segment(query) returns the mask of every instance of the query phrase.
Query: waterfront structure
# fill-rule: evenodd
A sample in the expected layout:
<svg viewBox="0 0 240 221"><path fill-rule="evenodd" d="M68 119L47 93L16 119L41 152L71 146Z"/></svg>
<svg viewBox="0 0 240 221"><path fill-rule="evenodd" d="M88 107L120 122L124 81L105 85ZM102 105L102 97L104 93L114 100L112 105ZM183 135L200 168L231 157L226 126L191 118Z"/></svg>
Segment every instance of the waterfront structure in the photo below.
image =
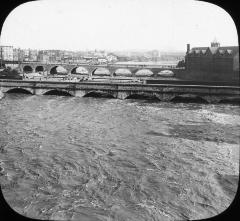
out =
<svg viewBox="0 0 240 221"><path fill-rule="evenodd" d="M51 92L59 92L63 94L68 94L68 95L81 97L86 96L90 93L101 93L106 94L114 98L125 99L131 96L148 96L155 97L162 101L170 101L177 97L181 97L184 98L188 97L193 98L199 98L209 103L213 103L230 99L240 99L240 91L238 86L221 86L199 85L182 85L174 83L170 84L154 84L132 83L104 82L100 82L88 81L84 82L44 81L35 81L13 80L0 80L0 91L4 93L7 92L19 90L23 90L29 93L39 95L47 94L51 94Z"/></svg>
<svg viewBox="0 0 240 221"><path fill-rule="evenodd" d="M187 47L187 52L185 58L186 70L191 71L198 71L223 72L228 73L232 72L239 71L239 47L237 46L229 46L221 47L219 43L215 41L213 42L212 42L210 47L193 47L191 50L189 43Z"/></svg>
<svg viewBox="0 0 240 221"><path fill-rule="evenodd" d="M12 61L14 56L12 55L14 54L13 50L13 46L0 46L1 60L3 60Z"/></svg>
<svg viewBox="0 0 240 221"><path fill-rule="evenodd" d="M106 57L106 58L108 61L109 62L116 62L117 60L117 56L113 55L115 54L109 53Z"/></svg>
<svg viewBox="0 0 240 221"><path fill-rule="evenodd" d="M98 63L101 64L105 64L109 61L107 59L103 57L98 57L100 58L97 58Z"/></svg>
<svg viewBox="0 0 240 221"><path fill-rule="evenodd" d="M15 61L19 61L19 50L21 49L13 48L13 60Z"/></svg>
<svg viewBox="0 0 240 221"><path fill-rule="evenodd" d="M132 77L158 77L160 72L166 70L172 71L176 76L180 76L184 75L185 69L183 68L177 68L176 65L157 65L159 66L153 65L139 65L113 64L110 65L106 64L101 65L88 63L79 64L71 63L54 63L34 62L23 62L18 65L18 71L23 72L34 72L38 70L45 71L49 74L57 74L57 67L62 67L68 71L66 72L73 74L77 68L86 70L84 74L88 73L89 77L101 75L102 76L107 76L111 77L125 75L117 71L121 69L130 73ZM105 71L101 73L97 71L101 70L99 69L104 69ZM6 64L14 63L16 62L6 62Z"/></svg>
<svg viewBox="0 0 240 221"><path fill-rule="evenodd" d="M40 62L45 63L49 63L49 55L44 51L42 50L38 52L38 55L37 60Z"/></svg>
<svg viewBox="0 0 240 221"><path fill-rule="evenodd" d="M36 50L29 50L29 56L28 60L31 61L37 61L38 55L38 51Z"/></svg>
<svg viewBox="0 0 240 221"><path fill-rule="evenodd" d="M46 63L79 63L87 60L91 62L96 63L98 62L98 59L100 59L100 63L114 62L117 61L117 56L111 53L107 53L106 51L96 51L98 50L93 51L83 52L78 51L54 50L45 50L25 49L15 48L12 46L0 46L1 56L1 60L4 61L12 61L12 60L21 62L24 61L36 61Z"/></svg>

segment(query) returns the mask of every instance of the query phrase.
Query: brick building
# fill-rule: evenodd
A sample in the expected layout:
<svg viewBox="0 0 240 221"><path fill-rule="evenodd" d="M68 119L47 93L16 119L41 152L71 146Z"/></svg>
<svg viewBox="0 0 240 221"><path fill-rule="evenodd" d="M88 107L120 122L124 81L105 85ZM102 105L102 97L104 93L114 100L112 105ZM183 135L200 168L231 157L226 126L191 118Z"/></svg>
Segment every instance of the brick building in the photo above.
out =
<svg viewBox="0 0 240 221"><path fill-rule="evenodd" d="M191 49L189 43L187 46L187 52L185 58L186 69L189 71L201 71L216 72L220 73L224 72L227 73L239 71L239 47L237 46L228 46L220 47L219 43L215 41L211 43L211 47L195 47Z"/></svg>

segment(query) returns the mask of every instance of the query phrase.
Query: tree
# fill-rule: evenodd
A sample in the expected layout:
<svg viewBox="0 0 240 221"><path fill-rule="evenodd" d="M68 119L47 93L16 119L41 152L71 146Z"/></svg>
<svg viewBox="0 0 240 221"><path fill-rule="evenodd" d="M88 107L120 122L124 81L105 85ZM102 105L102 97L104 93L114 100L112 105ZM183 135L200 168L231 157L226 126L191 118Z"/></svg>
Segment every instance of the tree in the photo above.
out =
<svg viewBox="0 0 240 221"><path fill-rule="evenodd" d="M181 68L179 67L185 67L185 62L186 61L182 60L178 62L177 67Z"/></svg>

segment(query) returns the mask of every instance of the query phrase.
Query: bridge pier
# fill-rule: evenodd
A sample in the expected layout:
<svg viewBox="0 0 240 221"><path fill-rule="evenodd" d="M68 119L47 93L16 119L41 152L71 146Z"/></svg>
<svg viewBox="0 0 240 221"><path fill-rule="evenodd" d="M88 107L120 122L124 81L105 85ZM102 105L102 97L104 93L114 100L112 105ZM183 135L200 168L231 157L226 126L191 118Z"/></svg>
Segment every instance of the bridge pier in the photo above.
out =
<svg viewBox="0 0 240 221"><path fill-rule="evenodd" d="M44 89L36 88L34 90L34 94L37 95L42 95L48 90Z"/></svg>
<svg viewBox="0 0 240 221"><path fill-rule="evenodd" d="M86 91L82 90L76 90L74 93L75 96L78 97L82 97L86 95Z"/></svg>
<svg viewBox="0 0 240 221"><path fill-rule="evenodd" d="M161 93L155 93L154 95L160 100L165 102L170 101L177 95L173 94Z"/></svg>
<svg viewBox="0 0 240 221"><path fill-rule="evenodd" d="M131 94L129 92L119 91L118 91L116 96L118 99L122 99L122 100L129 96Z"/></svg>

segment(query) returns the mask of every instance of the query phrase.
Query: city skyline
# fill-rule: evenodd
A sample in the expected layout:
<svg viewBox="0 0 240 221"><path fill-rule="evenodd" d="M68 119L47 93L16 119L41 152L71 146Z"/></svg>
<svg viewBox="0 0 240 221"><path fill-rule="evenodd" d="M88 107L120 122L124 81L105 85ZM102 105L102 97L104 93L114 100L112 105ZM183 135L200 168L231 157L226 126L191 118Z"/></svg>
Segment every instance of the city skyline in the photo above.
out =
<svg viewBox="0 0 240 221"><path fill-rule="evenodd" d="M222 45L238 45L236 28L232 19L224 10L215 5L209 3L190 0L184 0L178 1L174 0L162 1L129 0L117 1L113 3L108 0L103 0L99 1L91 0L87 2L71 0L69 1L42 0L42 1L29 2L21 5L12 11L5 21L2 30L0 41L0 45L11 45L16 48L20 48L42 50L55 50L78 51L96 50L115 51L144 51L148 50L169 51L186 51L186 43L196 46L208 46L215 37Z"/></svg>

